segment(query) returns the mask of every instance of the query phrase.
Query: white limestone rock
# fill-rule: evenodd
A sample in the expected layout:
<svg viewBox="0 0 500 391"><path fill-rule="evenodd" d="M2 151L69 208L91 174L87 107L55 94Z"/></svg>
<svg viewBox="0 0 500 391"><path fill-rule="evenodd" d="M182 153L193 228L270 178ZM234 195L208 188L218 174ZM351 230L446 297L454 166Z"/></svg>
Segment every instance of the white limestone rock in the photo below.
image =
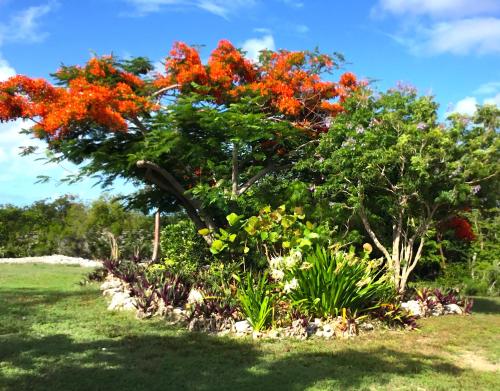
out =
<svg viewBox="0 0 500 391"><path fill-rule="evenodd" d="M464 312L462 308L456 304L448 304L444 306L444 313L447 314L457 314L462 315Z"/></svg>
<svg viewBox="0 0 500 391"><path fill-rule="evenodd" d="M202 292L199 290L194 288L192 289L191 289L188 296L187 303L190 304L202 303L204 300L204 296Z"/></svg>
<svg viewBox="0 0 500 391"><path fill-rule="evenodd" d="M125 302L130 296L128 292L118 292L112 296L112 298L111 302L108 307L108 310L118 310L123 308Z"/></svg>
<svg viewBox="0 0 500 391"><path fill-rule="evenodd" d="M246 334L250 334L253 330L253 329L248 320L242 320L244 321L239 321L234 323L234 330L236 334L242 334L242 335Z"/></svg>
<svg viewBox="0 0 500 391"><path fill-rule="evenodd" d="M416 316L420 317L423 316L422 309L419 302L416 300L409 300L411 301L401 303L401 307L407 310L412 316Z"/></svg>

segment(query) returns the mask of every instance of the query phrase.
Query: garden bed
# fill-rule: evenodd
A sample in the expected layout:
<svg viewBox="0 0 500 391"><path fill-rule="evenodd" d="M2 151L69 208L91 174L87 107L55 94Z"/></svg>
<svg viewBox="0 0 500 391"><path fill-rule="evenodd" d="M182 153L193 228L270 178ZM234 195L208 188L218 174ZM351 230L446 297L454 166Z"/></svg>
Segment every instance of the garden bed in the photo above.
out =
<svg viewBox="0 0 500 391"><path fill-rule="evenodd" d="M65 266L24 264L0 265L0 388L8 390L34 389L41 390L85 390L101 388L126 390L170 388L200 390L248 390L263 389L283 390L300 389L321 390L332 389L355 390L361 389L492 390L500 388L499 370L500 348L497 334L500 327L500 301L494 298L477 298L473 316L445 316L422 319L420 332L401 332L384 329L359 336L356 341L339 339L313 339L302 341L291 339L254 341L250 338L215 337L205 333L193 333L166 324L165 320L157 317L137 321L131 312L108 310L96 284L78 285L85 272L79 268Z"/></svg>

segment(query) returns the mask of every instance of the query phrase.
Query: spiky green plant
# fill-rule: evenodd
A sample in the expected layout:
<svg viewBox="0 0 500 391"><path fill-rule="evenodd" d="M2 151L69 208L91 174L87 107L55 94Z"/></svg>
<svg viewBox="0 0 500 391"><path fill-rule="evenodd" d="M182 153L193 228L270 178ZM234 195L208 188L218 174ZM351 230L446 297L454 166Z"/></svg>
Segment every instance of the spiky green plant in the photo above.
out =
<svg viewBox="0 0 500 391"><path fill-rule="evenodd" d="M268 280L268 275L266 271L265 273L260 274L254 279L251 273L247 274L242 282L239 277L235 276L239 284L237 296L242 312L255 331L259 331L270 325L272 321L272 312L275 299L275 295L273 292Z"/></svg>
<svg viewBox="0 0 500 391"><path fill-rule="evenodd" d="M377 261L357 257L354 253L348 253L338 250L332 250L319 247L307 256L301 266L291 271L289 277L296 279L295 288L289 291L287 295L293 306L306 315L324 317L337 316L342 309L346 307L352 314L376 306L381 299L391 294L392 288L384 270Z"/></svg>

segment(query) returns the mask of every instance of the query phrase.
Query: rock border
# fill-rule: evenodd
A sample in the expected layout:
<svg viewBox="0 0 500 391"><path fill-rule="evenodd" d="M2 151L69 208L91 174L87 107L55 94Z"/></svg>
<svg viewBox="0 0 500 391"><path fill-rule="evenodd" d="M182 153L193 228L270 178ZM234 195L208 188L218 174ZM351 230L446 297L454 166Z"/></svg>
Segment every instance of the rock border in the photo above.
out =
<svg viewBox="0 0 500 391"><path fill-rule="evenodd" d="M192 317L191 306L200 299L200 293L195 288L190 292L186 308L166 306L162 302L158 303L152 314L144 314L138 308L136 299L131 296L131 289L129 285L116 277L108 275L100 287L102 294L110 299L107 309L111 311L135 311L137 318L143 318L147 316L162 316L168 323L182 326L193 332L204 332L220 336L229 335L240 337L252 336L253 339L275 339L290 338L303 340L313 337L326 339L339 338L350 338L359 334L359 329L356 321L339 317L325 320L317 318L312 321L301 319L294 320L290 326L263 331L254 331L248 320L236 320L232 318L223 318L215 315L207 318L202 316ZM362 331L370 331L374 329L374 325L362 323L361 327Z"/></svg>
<svg viewBox="0 0 500 391"><path fill-rule="evenodd" d="M203 299L202 293L195 289L190 291L187 305L183 308L169 305L165 306L163 301L156 302L151 313L144 314L138 307L136 298L131 295L131 286L118 278L108 274L100 287L104 296L109 296L110 300L108 311L135 311L137 318L156 316L163 317L167 323L185 327L192 332L203 332L220 336L229 335L236 337L245 337L250 336L254 339L283 339L283 338L304 340L310 338L332 339L337 338L347 339L373 331L381 326L375 319L360 321L339 316L326 319L316 318L310 321L306 319L295 319L290 326L274 328L270 330L260 331L254 331L248 320L239 320L231 318L223 318L217 315L209 317L200 316L192 317L192 309L195 303ZM455 314L464 315L463 309L455 304L437 306L430 311L425 309L422 303L415 300L411 300L400 305L412 315L419 318L431 316L438 316Z"/></svg>

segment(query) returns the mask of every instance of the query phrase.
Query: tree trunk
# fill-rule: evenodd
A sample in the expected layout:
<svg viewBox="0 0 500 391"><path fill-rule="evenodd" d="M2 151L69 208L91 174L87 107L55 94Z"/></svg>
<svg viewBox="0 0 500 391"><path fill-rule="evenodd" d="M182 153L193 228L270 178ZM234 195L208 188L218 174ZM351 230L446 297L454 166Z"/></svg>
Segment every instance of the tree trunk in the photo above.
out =
<svg viewBox="0 0 500 391"><path fill-rule="evenodd" d="M155 215L154 232L153 251L152 258L152 262L156 262L158 259L160 243L160 212L158 209Z"/></svg>
<svg viewBox="0 0 500 391"><path fill-rule="evenodd" d="M238 146L236 142L233 142L232 159L232 192L231 197L233 200L237 199L238 195L239 188L238 181L239 172L238 159Z"/></svg>

